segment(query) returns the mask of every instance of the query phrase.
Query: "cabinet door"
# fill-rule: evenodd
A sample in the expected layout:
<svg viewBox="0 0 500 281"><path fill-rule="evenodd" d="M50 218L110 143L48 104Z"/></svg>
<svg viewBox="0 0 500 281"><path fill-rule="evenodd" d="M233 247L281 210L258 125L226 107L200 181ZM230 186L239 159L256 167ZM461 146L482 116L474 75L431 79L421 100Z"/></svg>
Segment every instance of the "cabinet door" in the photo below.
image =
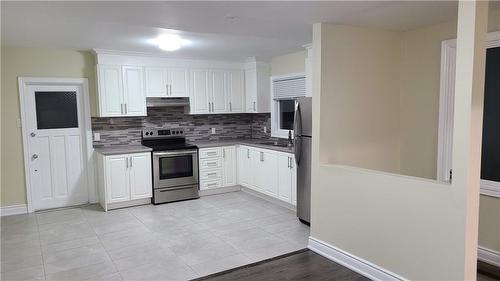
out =
<svg viewBox="0 0 500 281"><path fill-rule="evenodd" d="M258 150L251 148L250 151L250 168L252 175L249 179L249 182L250 186L257 190L257 191L264 192L264 187L267 180L263 174L264 170L263 163L261 160L261 152Z"/></svg>
<svg viewBox="0 0 500 281"><path fill-rule="evenodd" d="M243 71L239 70L233 70L228 72L227 73L227 84L229 99L229 111L238 113L239 112L244 112L245 108L244 107L245 102L244 87L244 75Z"/></svg>
<svg viewBox="0 0 500 281"><path fill-rule="evenodd" d="M261 177L263 180L262 187L267 194L274 197L278 198L278 187L277 166L278 162L277 155L273 153L267 152L262 152Z"/></svg>
<svg viewBox="0 0 500 281"><path fill-rule="evenodd" d="M249 187L249 183L250 169L250 152L248 148L246 147L240 146L238 149L238 159L237 163L238 175L238 184L248 187Z"/></svg>
<svg viewBox="0 0 500 281"><path fill-rule="evenodd" d="M129 165L130 173L130 185L131 199L134 200L135 199L148 198L152 197L152 181L151 158L151 153L138 153L136 154L130 154L130 167Z"/></svg>
<svg viewBox="0 0 500 281"><path fill-rule="evenodd" d="M291 177L291 192L292 190L291 197L292 203L293 205L297 205L297 172L295 160L293 156L291 156L291 167L290 171Z"/></svg>
<svg viewBox="0 0 500 281"><path fill-rule="evenodd" d="M145 67L145 79L146 97L167 97L167 73L165 68L155 67Z"/></svg>
<svg viewBox="0 0 500 281"><path fill-rule="evenodd" d="M278 198L288 203L292 203L292 181L290 161L291 157L284 155L279 155L278 158Z"/></svg>
<svg viewBox="0 0 500 281"><path fill-rule="evenodd" d="M122 71L121 66L109 65L98 65L98 79L99 91L98 95L99 101L99 117L106 117L121 116L124 114L123 109L123 99L122 76Z"/></svg>
<svg viewBox="0 0 500 281"><path fill-rule="evenodd" d="M191 82L191 98L192 100L190 109L191 113L198 114L204 114L209 113L210 109L209 101L210 103L209 94L209 70L193 70L190 72Z"/></svg>
<svg viewBox="0 0 500 281"><path fill-rule="evenodd" d="M257 82L257 74L255 69L248 69L246 70L245 71L245 105L246 111L247 113L251 113L256 112L256 108Z"/></svg>
<svg viewBox="0 0 500 281"><path fill-rule="evenodd" d="M105 172L106 178L107 199L108 203L113 203L126 201L130 200L130 189L129 178L128 159L128 155L114 155L112 156L106 156L106 174Z"/></svg>
<svg viewBox="0 0 500 281"><path fill-rule="evenodd" d="M237 184L237 178L236 155L236 149L233 145L228 147L224 147L222 148L223 154L223 186L233 186Z"/></svg>
<svg viewBox="0 0 500 281"><path fill-rule="evenodd" d="M168 97L189 97L188 84L188 73L187 69L179 68L169 68L168 71L168 84L169 88Z"/></svg>
<svg viewBox="0 0 500 281"><path fill-rule="evenodd" d="M227 83L226 72L222 70L214 70L211 72L212 94L212 100L211 98L212 106L212 113L227 113L229 110L229 103L227 93Z"/></svg>
<svg viewBox="0 0 500 281"><path fill-rule="evenodd" d="M123 79L123 83L124 103L125 105L124 110L126 116L146 116L146 98L144 88L143 70L142 67L128 66L122 67Z"/></svg>

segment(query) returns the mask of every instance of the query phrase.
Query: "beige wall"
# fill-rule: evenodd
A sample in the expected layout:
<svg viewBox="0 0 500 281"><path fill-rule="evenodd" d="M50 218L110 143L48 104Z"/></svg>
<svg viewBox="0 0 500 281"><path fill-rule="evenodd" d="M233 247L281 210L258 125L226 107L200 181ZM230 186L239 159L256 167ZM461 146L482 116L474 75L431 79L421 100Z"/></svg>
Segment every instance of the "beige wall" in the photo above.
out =
<svg viewBox="0 0 500 281"><path fill-rule="evenodd" d="M6 206L26 203L24 170L21 129L17 127L17 121L20 117L18 86L18 76L51 77L83 77L89 79L90 96L95 98L94 69L94 56L89 52L84 52L69 50L37 49L1 46L1 53L1 175L1 206ZM94 104L93 98L90 104ZM95 106L91 109L95 112Z"/></svg>
<svg viewBox="0 0 500 281"><path fill-rule="evenodd" d="M467 177L459 178L451 185L428 180L337 165L332 151L341 151L344 147L331 148L332 142L348 146L347 142L337 142L338 138L345 139L345 114L350 122L350 112L355 111L364 114L366 109L375 120L384 120L388 110L398 109L398 113L389 113L393 116L399 115L399 98L395 97L396 103L389 107L369 108L362 106L364 99L356 99L363 91L376 94L383 100L388 99L380 89L390 90L390 81L385 78L393 72L382 68L382 74L377 74L381 84L363 83L366 70L359 71L364 59L378 67L382 62L359 54L385 56L384 52L376 53L380 46L391 48L396 36L382 31L326 24L315 24L313 34L314 67L313 134L318 138L313 138L311 236L373 263L411 280L461 280L465 277L466 230L469 223L466 219ZM468 166L467 159L469 149L467 139L455 142L456 149L463 158L455 159L457 170L463 170ZM354 120L352 131L366 128L358 120ZM360 74L360 79L355 83L344 73ZM458 115L467 116L471 107L459 109ZM334 130L344 130L336 139ZM466 123L459 123L460 128L467 129ZM388 122L387 127L393 128L394 124ZM372 141L384 143L380 138ZM357 145L364 151L363 143ZM398 64L390 63L389 67Z"/></svg>
<svg viewBox="0 0 500 281"><path fill-rule="evenodd" d="M272 58L271 63L271 75L282 75L292 73L296 73L305 72L305 59L308 53L304 50L305 51L301 51L283 55Z"/></svg>
<svg viewBox="0 0 500 281"><path fill-rule="evenodd" d="M322 70L323 77L329 77L322 82L325 89L335 89L335 94L326 99L322 100L322 106L332 109L321 111L321 127L329 129L321 131L321 162L354 166L389 172L399 173L399 89L398 85L400 68L400 34L395 32L372 30L368 33L366 29L343 26L338 26L330 30L328 25L325 35L326 42L334 41L330 38L342 38L344 44L329 44L322 56L322 61L344 66L340 68L325 65ZM342 122L331 122L331 120L342 120Z"/></svg>

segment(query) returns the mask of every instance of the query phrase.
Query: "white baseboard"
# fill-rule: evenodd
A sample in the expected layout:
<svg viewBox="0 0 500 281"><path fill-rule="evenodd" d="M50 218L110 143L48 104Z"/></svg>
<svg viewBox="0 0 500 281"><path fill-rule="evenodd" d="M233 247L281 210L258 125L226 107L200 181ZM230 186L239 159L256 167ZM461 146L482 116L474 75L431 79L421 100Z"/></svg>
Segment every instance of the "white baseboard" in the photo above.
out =
<svg viewBox="0 0 500 281"><path fill-rule="evenodd" d="M395 281L408 280L379 266L337 248L327 243L313 237L309 237L308 248L313 251L331 260L356 272L370 279L378 281Z"/></svg>
<svg viewBox="0 0 500 281"><path fill-rule="evenodd" d="M480 193L483 195L500 198L500 182L485 180L481 180L480 185Z"/></svg>
<svg viewBox="0 0 500 281"><path fill-rule="evenodd" d="M500 252L490 249L480 246L478 248L478 260L495 266L500 268Z"/></svg>
<svg viewBox="0 0 500 281"><path fill-rule="evenodd" d="M199 193L200 196L207 196L212 195L225 193L238 191L241 190L241 187L237 185L235 186L223 187L211 189L200 190Z"/></svg>
<svg viewBox="0 0 500 281"><path fill-rule="evenodd" d="M7 216L20 214L24 214L28 213L27 210L27 205L25 204L20 204L18 205L4 206L0 208L0 215L3 216Z"/></svg>

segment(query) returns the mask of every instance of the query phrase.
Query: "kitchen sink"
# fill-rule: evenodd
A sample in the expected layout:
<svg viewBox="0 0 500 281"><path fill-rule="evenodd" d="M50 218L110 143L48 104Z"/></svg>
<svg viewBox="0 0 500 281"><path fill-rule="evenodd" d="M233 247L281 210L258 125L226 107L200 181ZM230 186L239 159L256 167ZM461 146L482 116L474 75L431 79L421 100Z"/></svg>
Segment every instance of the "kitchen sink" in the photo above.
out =
<svg viewBox="0 0 500 281"><path fill-rule="evenodd" d="M270 141L267 141L263 142L259 142L258 144L264 145L268 145L280 147L288 147L288 144L284 143Z"/></svg>

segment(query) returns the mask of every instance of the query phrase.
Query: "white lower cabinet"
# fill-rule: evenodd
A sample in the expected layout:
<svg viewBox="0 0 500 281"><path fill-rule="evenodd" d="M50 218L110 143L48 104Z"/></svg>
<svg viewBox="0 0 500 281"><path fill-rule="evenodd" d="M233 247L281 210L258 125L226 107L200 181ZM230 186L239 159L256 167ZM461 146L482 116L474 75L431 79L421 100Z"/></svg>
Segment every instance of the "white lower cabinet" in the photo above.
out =
<svg viewBox="0 0 500 281"><path fill-rule="evenodd" d="M114 155L104 155L98 154L97 158L98 170L99 191L100 203L105 210L113 208L112 204L117 203L125 203L128 201L151 198L152 196L151 157L151 153L147 152L145 153L138 153ZM121 205L116 207L123 207Z"/></svg>
<svg viewBox="0 0 500 281"><path fill-rule="evenodd" d="M296 175L294 155L289 153L280 152L271 150L256 148L242 145L238 149L238 165L239 167L238 182L241 185L294 205L296 205Z"/></svg>
<svg viewBox="0 0 500 281"><path fill-rule="evenodd" d="M237 176L236 147L234 146L225 146L227 147L222 147L223 167L223 186L233 186L237 185Z"/></svg>

